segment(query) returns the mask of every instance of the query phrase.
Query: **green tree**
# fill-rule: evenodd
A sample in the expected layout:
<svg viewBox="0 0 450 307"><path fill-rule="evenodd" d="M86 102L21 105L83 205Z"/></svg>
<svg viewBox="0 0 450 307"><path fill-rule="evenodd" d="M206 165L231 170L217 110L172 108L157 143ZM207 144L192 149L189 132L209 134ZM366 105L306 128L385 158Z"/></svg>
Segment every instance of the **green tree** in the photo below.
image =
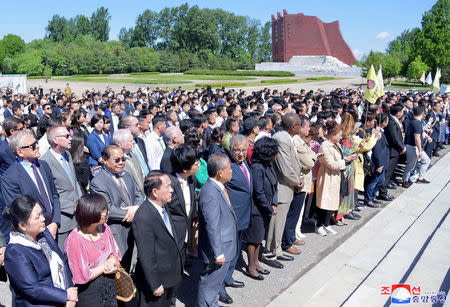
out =
<svg viewBox="0 0 450 307"><path fill-rule="evenodd" d="M109 24L111 17L109 13L107 8L101 7L100 6L91 16L90 22L92 29L92 36L96 39L104 42L108 40L109 38L109 34L110 28Z"/></svg>
<svg viewBox="0 0 450 307"><path fill-rule="evenodd" d="M0 64L2 69L5 70L3 66L3 62L6 57L7 59L7 57L12 59L15 55L23 53L25 50L25 44L23 40L18 36L13 34L9 34L5 36L4 36L2 40L0 40ZM4 63L8 65L8 62ZM7 67L8 70L11 67Z"/></svg>
<svg viewBox="0 0 450 307"><path fill-rule="evenodd" d="M47 33L47 37L56 42L60 42L64 40L64 39L67 35L67 22L66 18L56 14L57 15L53 15L46 28Z"/></svg>
<svg viewBox="0 0 450 307"><path fill-rule="evenodd" d="M424 62L435 72L437 66L438 67L445 68L450 66L450 19L450 0L438 0L429 11L425 12L422 18L422 30L417 35L414 41L414 47L416 54L421 56Z"/></svg>
<svg viewBox="0 0 450 307"><path fill-rule="evenodd" d="M133 46L133 36L134 28L130 28L128 29L124 27L122 27L119 32L118 37L120 42L122 42L124 46L128 48Z"/></svg>
<svg viewBox="0 0 450 307"><path fill-rule="evenodd" d="M382 70L383 78L388 79L388 83L390 84L391 79L399 76L402 66L402 64L400 58L389 54L387 54L383 56L382 61Z"/></svg>
<svg viewBox="0 0 450 307"><path fill-rule="evenodd" d="M138 15L132 37L132 45L135 46L141 46L139 47L146 46L151 47L155 46L159 31L159 18L157 13L148 9L141 13L143 14Z"/></svg>
<svg viewBox="0 0 450 307"><path fill-rule="evenodd" d="M2 62L1 64L2 72L5 74L11 74L15 73L17 69L17 65L13 59L9 57L5 57Z"/></svg>
<svg viewBox="0 0 450 307"><path fill-rule="evenodd" d="M86 35L88 35L92 33L91 23L90 22L89 18L83 15L77 15L75 18L75 22L77 29L77 34Z"/></svg>
<svg viewBox="0 0 450 307"><path fill-rule="evenodd" d="M260 32L258 48L258 57L257 61L259 62L270 61L272 60L272 41L271 28L272 30L271 22L268 21L261 27Z"/></svg>
<svg viewBox="0 0 450 307"><path fill-rule="evenodd" d="M408 66L407 73L407 78L411 80L417 80L421 77L423 73L429 70L429 68L427 64L422 61L421 56L417 56Z"/></svg>
<svg viewBox="0 0 450 307"><path fill-rule="evenodd" d="M15 57L15 62L17 66L17 73L26 74L32 76L39 75L43 75L44 70L44 66L42 62L42 56L41 51L36 50L29 53L22 53Z"/></svg>
<svg viewBox="0 0 450 307"><path fill-rule="evenodd" d="M159 71L162 72L179 72L180 70L180 65L178 57L173 53L169 51L161 51L160 54Z"/></svg>

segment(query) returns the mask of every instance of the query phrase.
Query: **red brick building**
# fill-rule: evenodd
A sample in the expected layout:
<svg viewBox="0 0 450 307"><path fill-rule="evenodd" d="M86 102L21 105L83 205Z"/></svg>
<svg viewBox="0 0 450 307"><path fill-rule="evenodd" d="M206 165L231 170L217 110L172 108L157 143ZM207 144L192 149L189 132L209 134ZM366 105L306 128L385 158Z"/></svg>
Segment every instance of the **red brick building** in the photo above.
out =
<svg viewBox="0 0 450 307"><path fill-rule="evenodd" d="M351 50L344 40L341 33L338 20L330 23L323 23L317 16L306 16L302 13L294 14L287 14L287 10L283 10L283 17L279 12L276 19L272 14L272 62L287 62L294 56L310 56L325 55L332 56L336 58L350 66L354 64L356 60Z"/></svg>

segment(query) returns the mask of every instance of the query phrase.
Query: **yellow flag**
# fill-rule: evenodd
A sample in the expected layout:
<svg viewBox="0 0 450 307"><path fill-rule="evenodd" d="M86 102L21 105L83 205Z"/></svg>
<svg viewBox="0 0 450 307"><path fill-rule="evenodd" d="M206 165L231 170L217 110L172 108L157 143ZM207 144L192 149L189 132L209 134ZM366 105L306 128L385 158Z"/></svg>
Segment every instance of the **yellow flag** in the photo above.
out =
<svg viewBox="0 0 450 307"><path fill-rule="evenodd" d="M378 83L377 78L373 65L371 65L367 75L367 88L364 95L365 99L371 103L375 103L378 97L377 91Z"/></svg>
<svg viewBox="0 0 450 307"><path fill-rule="evenodd" d="M439 93L440 91L440 85L439 80L441 76L441 71L438 67L435 75L435 79L434 79L432 84L434 93Z"/></svg>
<svg viewBox="0 0 450 307"><path fill-rule="evenodd" d="M381 64L378 72L377 75L377 82L378 80L377 87L377 98L382 96L385 95L384 86L384 84L382 74L382 67Z"/></svg>

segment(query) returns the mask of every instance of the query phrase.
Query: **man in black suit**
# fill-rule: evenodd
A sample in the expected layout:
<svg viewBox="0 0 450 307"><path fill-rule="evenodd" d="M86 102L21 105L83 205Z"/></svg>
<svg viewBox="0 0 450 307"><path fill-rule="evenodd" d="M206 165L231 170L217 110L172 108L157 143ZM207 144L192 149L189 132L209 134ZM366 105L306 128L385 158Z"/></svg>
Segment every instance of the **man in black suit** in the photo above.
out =
<svg viewBox="0 0 450 307"><path fill-rule="evenodd" d="M160 170L164 172L169 174L173 173L173 166L171 160L172 155L175 148L179 147L180 145L184 144L184 136L182 132L177 126L171 126L165 129L164 136L164 140L166 145L166 149L164 151L160 164Z"/></svg>
<svg viewBox="0 0 450 307"><path fill-rule="evenodd" d="M182 256L177 241L177 233L172 219L170 215L166 210L165 205L171 201L173 191L171 185L171 181L167 175L157 172L152 172L147 177L144 184L144 188L147 198L138 210L132 226L135 237L138 253L138 259L136 267L136 284L138 291L138 298L139 306L170 306L175 304L177 286L182 279L183 273Z"/></svg>
<svg viewBox="0 0 450 307"><path fill-rule="evenodd" d="M439 139L441 118L439 112L441 109L441 103L438 101L433 101L431 105L433 109L429 111L426 117L426 121L430 124L430 128L431 132L429 134L432 140L425 145L425 151L428 156L431 159L432 156L440 156L437 152L438 148L437 144Z"/></svg>
<svg viewBox="0 0 450 307"><path fill-rule="evenodd" d="M171 181L171 185L174 192L172 195L172 199L166 206L172 217L178 240L178 244L184 260L186 252L186 248L191 230L192 221L197 218L197 206L195 196L195 187L196 183L195 176L199 168L199 163L200 155L197 149L190 146L182 145L174 150L172 158L174 170L174 174L168 175Z"/></svg>
<svg viewBox="0 0 450 307"><path fill-rule="evenodd" d="M0 142L0 176L4 173L10 165L16 161L16 157L11 151L9 147L9 140L12 135L17 132L23 130L23 125L22 121L13 117L11 117L6 119L3 123L3 128L6 134L6 138Z"/></svg>
<svg viewBox="0 0 450 307"><path fill-rule="evenodd" d="M42 209L45 220L45 224L54 238L56 237L57 230L61 222L61 207L58 193L53 180L52 172L47 162L39 159L40 155L38 142L28 130L22 130L11 136L9 145L11 150L19 159L12 164L0 178L0 190L5 204L9 205L18 195L23 194L31 196L38 202Z"/></svg>
<svg viewBox="0 0 450 307"><path fill-rule="evenodd" d="M396 187L393 182L393 178L394 172L398 162L400 154L404 154L406 152L406 148L403 137L401 127L400 119L404 114L404 106L400 103L395 103L390 109L390 113L388 126L384 129L384 133L388 143L390 150L390 159L388 168L385 171L385 183L380 187L379 194L379 199L388 201L393 200L388 194L387 189Z"/></svg>

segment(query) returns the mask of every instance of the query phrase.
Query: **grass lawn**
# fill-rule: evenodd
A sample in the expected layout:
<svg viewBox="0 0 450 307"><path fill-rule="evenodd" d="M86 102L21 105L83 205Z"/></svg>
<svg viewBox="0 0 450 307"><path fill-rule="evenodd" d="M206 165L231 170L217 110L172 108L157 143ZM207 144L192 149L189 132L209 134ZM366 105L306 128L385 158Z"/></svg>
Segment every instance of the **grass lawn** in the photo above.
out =
<svg viewBox="0 0 450 307"><path fill-rule="evenodd" d="M432 86L428 85L424 86L419 82L414 83L409 81L399 80L397 81L395 80L391 82L391 85L387 86L385 86L385 89L405 89L416 90L425 91L432 90Z"/></svg>
<svg viewBox="0 0 450 307"><path fill-rule="evenodd" d="M134 78L136 79L126 78L106 78L84 77L74 77L53 77L52 80L71 81L87 82L108 83L123 83L146 84L179 84L192 83L192 81L170 78L146 79L142 79Z"/></svg>
<svg viewBox="0 0 450 307"><path fill-rule="evenodd" d="M255 78L244 76L221 75L162 75L164 74L156 75L143 74L133 73L135 74L130 74L130 77L135 78L151 78L160 79L162 80L174 78L182 80L255 80Z"/></svg>

